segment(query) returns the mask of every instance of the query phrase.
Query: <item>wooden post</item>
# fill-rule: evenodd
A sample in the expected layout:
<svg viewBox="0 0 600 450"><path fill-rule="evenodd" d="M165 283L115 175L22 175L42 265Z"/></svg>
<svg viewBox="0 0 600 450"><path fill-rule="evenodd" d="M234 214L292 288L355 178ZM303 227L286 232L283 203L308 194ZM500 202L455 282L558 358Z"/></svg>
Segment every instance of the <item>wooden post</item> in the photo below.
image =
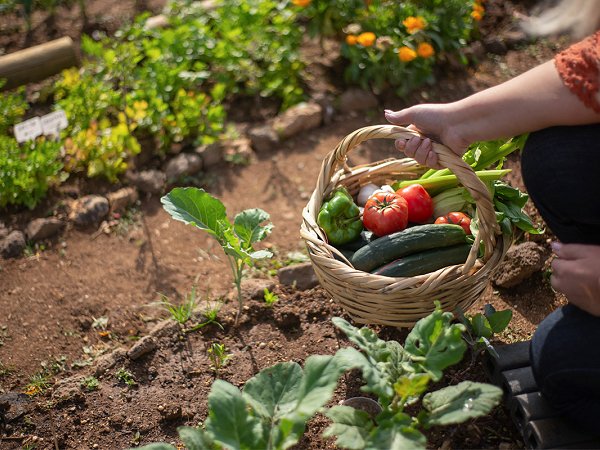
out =
<svg viewBox="0 0 600 450"><path fill-rule="evenodd" d="M65 37L12 53L0 57L0 77L8 80L2 90L10 89L31 82L40 81L67 68L78 65L78 61L73 40L69 37Z"/></svg>

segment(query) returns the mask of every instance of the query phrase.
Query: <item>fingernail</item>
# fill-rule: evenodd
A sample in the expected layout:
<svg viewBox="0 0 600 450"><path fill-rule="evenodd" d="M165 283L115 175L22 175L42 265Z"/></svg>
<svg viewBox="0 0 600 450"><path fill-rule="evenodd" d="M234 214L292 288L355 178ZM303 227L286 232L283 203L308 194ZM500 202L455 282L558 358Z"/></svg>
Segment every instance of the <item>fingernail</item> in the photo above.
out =
<svg viewBox="0 0 600 450"><path fill-rule="evenodd" d="M551 247L554 253L558 254L560 251L562 247L562 244L559 242L552 242L551 245Z"/></svg>
<svg viewBox="0 0 600 450"><path fill-rule="evenodd" d="M384 110L385 115L393 115L394 113L393 111L389 110L385 109L387 110Z"/></svg>

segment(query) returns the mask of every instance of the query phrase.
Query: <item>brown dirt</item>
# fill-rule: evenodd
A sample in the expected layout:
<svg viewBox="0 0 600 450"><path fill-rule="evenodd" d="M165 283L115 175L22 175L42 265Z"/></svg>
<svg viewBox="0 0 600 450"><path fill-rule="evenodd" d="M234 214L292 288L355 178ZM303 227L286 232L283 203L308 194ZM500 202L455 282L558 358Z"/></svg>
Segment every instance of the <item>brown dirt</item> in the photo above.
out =
<svg viewBox="0 0 600 450"><path fill-rule="evenodd" d="M88 376L95 368L85 364L120 347L126 349L168 315L154 304L162 293L177 301L195 285L203 300L225 299L230 292L231 275L217 244L203 233L173 220L164 212L157 197L146 197L110 234L71 229L43 250L17 260L0 261L0 392L23 392L32 375L46 367L52 372L52 384L74 375ZM32 398L24 416L7 426L0 448L18 448L37 439L37 448L121 448L159 440L176 442L176 426L198 424L206 418L206 396L215 377L205 351L212 342L223 342L234 356L218 376L239 386L259 370L280 361L303 361L313 353L331 354L348 343L335 332L329 318L343 313L320 288L302 292L276 285L279 302L270 310L261 301L249 300L239 328L231 327L235 305L227 301L218 316L224 331L213 325L186 336L176 333L159 341L158 350L139 360L122 364L138 381L131 389L114 377L116 367L100 377L100 390L81 394L74 402L51 403L51 390ZM419 101L452 101L507 79L551 57L559 44L547 41L498 56L490 56L478 66L465 71L448 71L436 86L423 89L404 100L386 96L378 110L337 116L333 123L283 143L277 152L256 155L250 166L221 165L206 175L207 189L224 201L230 215L249 207L261 207L270 213L276 229L266 241L280 263L285 263L289 252L303 251L304 246L298 233L301 212L313 188L322 159L345 135L364 125L383 123L383 108L396 109ZM544 316L565 301L553 292L542 272L512 290L488 290L472 311L479 311L487 302L499 309L512 308L516 316L498 341L511 342L527 339ZM430 433L430 448L497 448L504 442L515 448L523 446L504 408L497 408L489 417ZM391 141L367 143L350 155L353 165L378 160L392 155ZM320 416L311 421L299 448L333 448L333 443L319 438L328 421ZM333 402L357 394L360 385L355 373L344 375ZM131 2L114 2L104 10L120 20L124 11L134 11ZM510 159L511 183L522 188L518 155ZM403 339L407 331L376 327L387 338ZM0 218L8 224L23 224L30 215L23 213ZM484 380L480 364L466 374L469 379ZM249 275L267 279L274 264ZM294 318L292 326L276 319L284 311ZM108 318L107 332L93 324L98 318ZM62 209L60 195L46 209ZM448 371L447 381L463 369L464 365ZM20 46L14 36L6 47L9 51ZM79 25L69 28L78 36ZM89 3L108 5L108 0Z"/></svg>

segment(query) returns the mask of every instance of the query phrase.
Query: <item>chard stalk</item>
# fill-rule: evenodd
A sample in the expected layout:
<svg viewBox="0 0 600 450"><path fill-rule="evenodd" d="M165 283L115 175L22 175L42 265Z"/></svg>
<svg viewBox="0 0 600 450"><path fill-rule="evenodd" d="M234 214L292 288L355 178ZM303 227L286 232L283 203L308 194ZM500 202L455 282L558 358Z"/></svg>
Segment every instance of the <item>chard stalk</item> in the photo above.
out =
<svg viewBox="0 0 600 450"><path fill-rule="evenodd" d="M421 184L432 196L446 189L454 187L459 184L459 179L453 174L435 177L431 177L426 179L406 180L394 184L394 189L397 190L413 184ZM510 169L504 169L502 170L488 170L476 171L475 174L484 182L489 182L500 179L511 171Z"/></svg>

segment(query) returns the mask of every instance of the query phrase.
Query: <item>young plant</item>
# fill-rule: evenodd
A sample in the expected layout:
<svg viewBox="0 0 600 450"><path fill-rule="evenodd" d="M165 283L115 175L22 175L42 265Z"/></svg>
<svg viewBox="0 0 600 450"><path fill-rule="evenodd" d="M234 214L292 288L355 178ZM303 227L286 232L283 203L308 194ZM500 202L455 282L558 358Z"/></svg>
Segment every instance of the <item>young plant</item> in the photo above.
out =
<svg viewBox="0 0 600 450"><path fill-rule="evenodd" d="M116 371L115 374L116 379L124 383L129 387L136 385L136 382L134 377L132 373L128 371L123 367L122 367Z"/></svg>
<svg viewBox="0 0 600 450"><path fill-rule="evenodd" d="M274 305L279 299L277 295L269 290L270 289L266 288L264 290L264 299L266 304L270 307Z"/></svg>
<svg viewBox="0 0 600 450"><path fill-rule="evenodd" d="M489 340L496 334L500 333L505 330L512 318L512 311L509 309L498 311L490 304L486 304L484 308L484 314L478 313L474 315L465 315L461 308L457 309L457 316L466 329L464 335L464 340L472 347L474 354L483 349L487 350L492 356L498 357L497 353Z"/></svg>
<svg viewBox="0 0 600 450"><path fill-rule="evenodd" d="M31 397L41 394L49 388L51 384L50 377L45 370L36 373L32 375L28 384L25 389L25 394Z"/></svg>
<svg viewBox="0 0 600 450"><path fill-rule="evenodd" d="M274 226L269 222L265 225L260 225L269 220L269 214L261 209L257 208L244 210L236 215L233 224L228 220L225 207L222 202L202 189L194 188L175 188L168 194L160 199L164 209L175 219L194 226L207 232L216 239L222 247L229 261L237 291L238 311L236 318L236 325L242 310L243 303L241 284L245 268L254 266L254 260L271 257L272 253L267 250L255 250L252 245L266 238Z"/></svg>
<svg viewBox="0 0 600 450"><path fill-rule="evenodd" d="M495 386L467 381L424 394L431 383L441 381L445 368L460 362L467 347L461 336L465 329L462 324L452 324L453 314L441 311L440 303L436 301L436 310L429 316L419 321L408 336L403 348L397 341L383 341L367 328L357 329L341 318L333 318L334 322L362 352L354 349L345 349L343 357L348 358L348 363L361 368L366 384L362 390L376 396L383 410L373 419L368 413L345 406L335 406L325 413L334 422L324 433L325 437L335 436L338 447L352 449L397 448L425 449L427 442L423 431L433 426L455 424L487 414L500 402L502 391ZM422 403L420 410L415 416L410 415L418 401Z"/></svg>
<svg viewBox="0 0 600 450"><path fill-rule="evenodd" d="M161 294L161 300L158 304L169 312L169 313L174 320L183 325L192 317L193 313L197 306L196 288L193 285L191 292L186 297L185 301L180 305L176 305L170 302L166 295Z"/></svg>
<svg viewBox="0 0 600 450"><path fill-rule="evenodd" d="M223 303L219 301L215 302L209 302L207 299L207 304L206 309L202 312L202 316L206 319L205 320L187 329L186 328L186 332L193 332L198 330L208 325L213 324L217 325L222 330L224 329L222 325L217 321L219 311Z"/></svg>
<svg viewBox="0 0 600 450"><path fill-rule="evenodd" d="M85 378L81 381L81 385L86 391L91 392L97 390L99 387L99 380L93 376L90 376Z"/></svg>
<svg viewBox="0 0 600 450"><path fill-rule="evenodd" d="M224 344L218 343L212 343L207 352L210 360L214 369L217 374L224 366L233 354L227 353L227 349Z"/></svg>

